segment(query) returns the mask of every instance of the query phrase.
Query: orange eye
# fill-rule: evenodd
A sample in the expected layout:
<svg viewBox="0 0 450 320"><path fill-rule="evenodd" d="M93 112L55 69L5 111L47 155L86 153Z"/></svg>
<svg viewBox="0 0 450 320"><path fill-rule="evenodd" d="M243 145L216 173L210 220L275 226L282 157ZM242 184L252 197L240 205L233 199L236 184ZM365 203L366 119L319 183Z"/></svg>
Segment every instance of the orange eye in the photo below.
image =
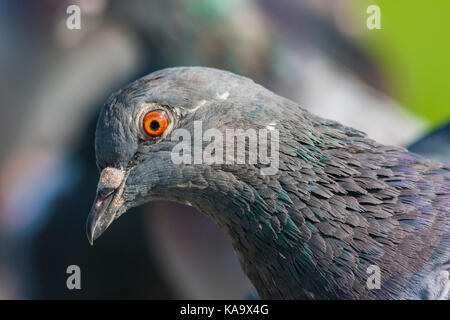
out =
<svg viewBox="0 0 450 320"><path fill-rule="evenodd" d="M153 111L146 114L143 121L143 128L145 132L149 135L154 137L156 136L160 136L166 129L168 125L168 120L166 116L162 113L157 111Z"/></svg>

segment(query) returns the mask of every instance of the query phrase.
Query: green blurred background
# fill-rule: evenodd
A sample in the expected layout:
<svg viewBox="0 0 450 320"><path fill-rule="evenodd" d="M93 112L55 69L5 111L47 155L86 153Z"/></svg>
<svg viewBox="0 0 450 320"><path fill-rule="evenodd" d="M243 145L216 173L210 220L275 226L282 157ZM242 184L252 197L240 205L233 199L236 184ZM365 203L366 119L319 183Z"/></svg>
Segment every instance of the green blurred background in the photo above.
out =
<svg viewBox="0 0 450 320"><path fill-rule="evenodd" d="M449 121L450 115L450 1L444 0L438 0L427 2L422 1L390 0L381 0L376 1L364 0L355 2L355 13L365 13L364 8L371 4L377 4L381 10L382 29L371 32L366 32L362 40L370 55L377 62L379 66L389 77L392 96L404 106L429 121L431 127L435 127Z"/></svg>

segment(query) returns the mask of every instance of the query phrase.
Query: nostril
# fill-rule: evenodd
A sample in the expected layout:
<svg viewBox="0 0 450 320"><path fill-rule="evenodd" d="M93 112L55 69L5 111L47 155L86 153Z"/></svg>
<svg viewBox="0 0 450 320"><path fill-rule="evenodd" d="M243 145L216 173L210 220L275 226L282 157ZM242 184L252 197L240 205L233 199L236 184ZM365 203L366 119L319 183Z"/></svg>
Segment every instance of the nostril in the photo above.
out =
<svg viewBox="0 0 450 320"><path fill-rule="evenodd" d="M100 205L114 193L116 189L112 188L104 187L106 188L99 188L97 192L97 196L98 202L97 200L97 205Z"/></svg>

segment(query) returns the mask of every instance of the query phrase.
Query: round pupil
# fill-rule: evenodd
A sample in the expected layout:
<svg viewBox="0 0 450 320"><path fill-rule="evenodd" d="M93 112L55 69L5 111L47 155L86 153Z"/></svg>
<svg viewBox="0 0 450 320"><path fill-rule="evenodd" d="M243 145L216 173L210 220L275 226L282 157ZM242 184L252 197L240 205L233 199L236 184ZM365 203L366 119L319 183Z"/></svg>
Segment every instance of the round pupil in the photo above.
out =
<svg viewBox="0 0 450 320"><path fill-rule="evenodd" d="M150 124L150 126L151 130L155 131L159 129L160 127L160 123L156 120L152 120Z"/></svg>

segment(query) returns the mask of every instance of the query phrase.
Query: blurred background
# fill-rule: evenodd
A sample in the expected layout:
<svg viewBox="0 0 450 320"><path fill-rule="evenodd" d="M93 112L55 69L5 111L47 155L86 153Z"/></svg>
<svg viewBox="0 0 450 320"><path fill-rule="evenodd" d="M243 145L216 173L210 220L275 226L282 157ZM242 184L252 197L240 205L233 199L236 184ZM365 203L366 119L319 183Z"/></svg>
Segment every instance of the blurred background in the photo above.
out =
<svg viewBox="0 0 450 320"><path fill-rule="evenodd" d="M85 222L93 200L99 174L96 168L93 141L97 113L109 94L132 80L164 67L187 65L200 65L225 69L251 78L279 94L295 101L316 114L336 120L364 131L382 143L411 147L414 151L450 164L450 18L450 1L435 0L432 5L422 1L326 0L177 0L156 1L62 0L24 1L2 0L0 4L0 105L0 299L74 299L111 298L164 299L187 298L194 299L255 298L256 294L241 270L227 239L213 223L192 208L173 203L157 202L128 211L90 248L85 235ZM68 265L78 265L81 269L81 290L68 290L66 285ZM80 29L67 29L67 7L76 4L81 10ZM369 5L379 5L381 29L368 29Z"/></svg>

